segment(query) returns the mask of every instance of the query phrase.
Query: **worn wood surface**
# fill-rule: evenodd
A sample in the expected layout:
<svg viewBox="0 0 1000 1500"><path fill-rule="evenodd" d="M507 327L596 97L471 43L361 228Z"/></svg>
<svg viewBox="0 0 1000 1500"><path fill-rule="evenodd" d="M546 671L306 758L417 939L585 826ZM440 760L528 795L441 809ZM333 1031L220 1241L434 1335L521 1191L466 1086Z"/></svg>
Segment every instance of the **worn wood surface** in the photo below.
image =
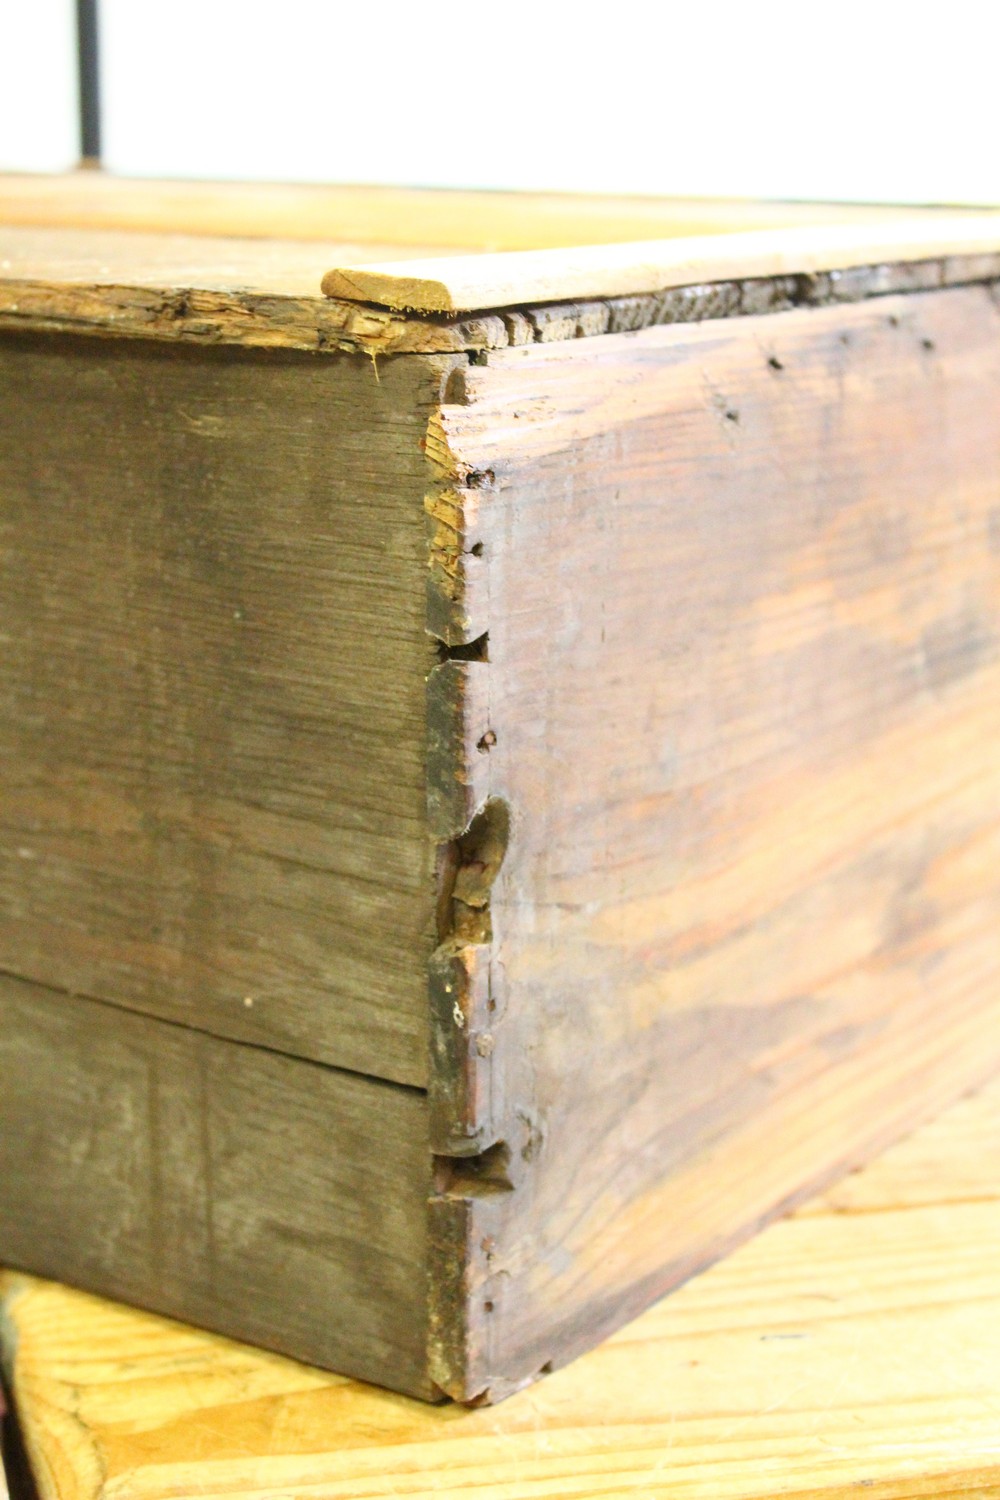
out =
<svg viewBox="0 0 1000 1500"><path fill-rule="evenodd" d="M393 309L433 313L459 313L551 301L612 297L650 293L665 288L744 277L763 277L814 273L859 266L927 260L954 255L991 255L1000 248L1000 212L970 217L915 217L878 225L824 225L544 250L462 256L440 260L407 259L358 265L338 264L323 275L322 290L332 297L370 302Z"/></svg>
<svg viewBox="0 0 1000 1500"><path fill-rule="evenodd" d="M770 1500L777 1495L830 1500L857 1494L895 1500L1000 1495L997 1436L1000 1359L1000 1088L994 1083L696 1279L584 1358L495 1409L430 1408L40 1281L9 1275L2 1284L7 1357L43 1500L211 1500L360 1500L377 1496L477 1496L481 1500Z"/></svg>
<svg viewBox="0 0 1000 1500"><path fill-rule="evenodd" d="M71 1002L40 987L0 977L0 1260L79 1284L425 1396L426 1290L425 1208L428 1186L426 1101L423 1093L229 1042L77 997Z"/></svg>
<svg viewBox="0 0 1000 1500"><path fill-rule="evenodd" d="M579 1351L726 1248L803 1188L850 1166L1000 1061L1000 426L1000 310L983 287L505 352L467 370L430 447L440 486L430 498L435 587L455 640L482 637L441 699L459 770L445 780L437 829L480 874L479 888L456 885L437 957L440 1025L458 1032L435 1049L431 1118L439 1151L472 1156L444 1177L432 1208L432 1374L454 1396L494 1395ZM510 838L501 862L463 853L462 828L482 826L507 806Z"/></svg>
<svg viewBox="0 0 1000 1500"><path fill-rule="evenodd" d="M448 256L448 248L429 245L407 247L357 241L345 246L319 247L312 241L96 229L80 224L61 228L12 225L5 218L6 204L0 178L0 267L4 280L29 279L56 284L123 284L138 287L186 287L212 291L237 290L257 296L319 297L319 281L331 252L360 261L403 257L405 253Z"/></svg>
<svg viewBox="0 0 1000 1500"><path fill-rule="evenodd" d="M431 323L322 297L319 283L325 261L313 246L185 238L112 231L18 228L0 223L0 330L84 333L120 339L162 339L202 346L216 344L335 353L364 353L373 358L392 353L446 352L492 346L508 342L502 321L496 318Z"/></svg>
<svg viewBox="0 0 1000 1500"><path fill-rule="evenodd" d="M960 212L923 214L923 231L912 227L913 211L828 205L772 205L399 190L131 182L87 172L56 179L0 177L0 326L211 343L370 353L477 351L536 339L568 338L706 314L706 290L715 316L741 311L741 282L808 275L831 266L858 268L887 254L895 263L929 258L963 264L936 268L939 282L1000 275L1000 220ZM688 305L662 302L663 293L689 287ZM423 309L415 319L364 303ZM360 269L370 261L384 262L371 277ZM406 269L401 263L415 256L424 268ZM456 320L456 307L478 309ZM603 298L631 304L608 309ZM495 309L521 305L502 317Z"/></svg>
<svg viewBox="0 0 1000 1500"><path fill-rule="evenodd" d="M0 969L37 983L36 1014L58 1018L59 1047L34 1037L21 1088L3 1098L48 1150L41 1218L21 1207L36 1144L26 1127L9 1133L15 1167L0 1254L338 1365L410 1390L494 1401L590 1345L816 1183L858 1161L1000 1060L1000 553L997 301L988 286L888 295L899 268L837 283L810 276L706 284L657 310L681 318L735 287L719 319L619 333L630 298L486 314L511 344L466 357L335 358L19 335L0 346L2 586L10 648L0 665ZM216 1156L203 1145L203 1244L178 1250L175 1291L162 1292L155 1244L102 1229L143 1183L168 1215L184 1210L184 1185L158 1179L157 1147L115 1166L133 1125L110 1093L111 1127L91 1149L118 1026L189 1049L218 1048L218 1061L287 1053L414 1087L407 1093L360 1078L371 1115L405 1097L406 1129L338 1139L339 1073L275 1057L299 1082L270 1092L276 1248L259 1232L265 1312L238 1308L239 1268L214 1269ZM317 1197L317 1227L301 1231L292 1200L335 1150L341 1199L389 1216L400 1273L390 1298L356 1266L366 1219L342 1248ZM60 1109L32 1103L32 1066L53 1093L76 1029L93 1017L105 1035ZM80 1157L79 1204L100 1251L59 1236L67 1164ZM903 268L923 287L947 279L948 258ZM307 1240L289 1284L272 1258ZM384 1150L385 1182L358 1168ZM382 1319L399 1317L403 1362ZM220 1085L217 1109L244 1117Z"/></svg>
<svg viewBox="0 0 1000 1500"><path fill-rule="evenodd" d="M27 229L0 225L0 330L88 334L119 339L158 339L203 347L216 344L325 353L365 353L375 365L387 354L468 353L636 330L650 326L784 311L796 306L862 300L876 295L1000 280L1000 253L948 255L934 259L779 275L734 275L633 295L533 303L458 317L448 314L411 314L319 294L320 261L313 247L255 242L167 237L117 231ZM722 270L717 257L695 271Z"/></svg>
<svg viewBox="0 0 1000 1500"><path fill-rule="evenodd" d="M761 228L838 223L877 224L911 215L912 209L883 206L488 191L418 189L376 186L275 184L127 179L89 170L54 176L0 174L0 221L36 227L146 231L162 235L190 234L331 242L385 243L408 250L421 242L471 251L524 250Z"/></svg>
<svg viewBox="0 0 1000 1500"><path fill-rule="evenodd" d="M446 370L431 360L393 361L377 381L369 361L23 337L0 341L0 575L6 644L0 666L0 969L66 991L109 1000L203 1029L415 1085L426 1080L426 963L434 941L433 858L425 822L425 678L434 646L425 631L424 434Z"/></svg>

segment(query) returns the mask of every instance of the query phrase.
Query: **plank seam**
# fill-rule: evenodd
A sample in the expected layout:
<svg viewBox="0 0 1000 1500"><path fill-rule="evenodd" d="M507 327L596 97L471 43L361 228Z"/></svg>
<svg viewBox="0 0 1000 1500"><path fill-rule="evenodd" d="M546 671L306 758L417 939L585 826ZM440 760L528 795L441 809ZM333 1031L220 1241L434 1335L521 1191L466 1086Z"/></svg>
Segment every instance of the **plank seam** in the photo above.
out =
<svg viewBox="0 0 1000 1500"><path fill-rule="evenodd" d="M254 1041L146 1011L134 1005L32 979L5 968L0 968L0 982L7 981L32 989L99 1006L118 1014L122 1012L182 1032L206 1036L223 1043L281 1058L331 1074L337 1074L376 1084L411 1095L425 1096L427 1091L424 1087L407 1083L316 1059L264 1043Z"/></svg>

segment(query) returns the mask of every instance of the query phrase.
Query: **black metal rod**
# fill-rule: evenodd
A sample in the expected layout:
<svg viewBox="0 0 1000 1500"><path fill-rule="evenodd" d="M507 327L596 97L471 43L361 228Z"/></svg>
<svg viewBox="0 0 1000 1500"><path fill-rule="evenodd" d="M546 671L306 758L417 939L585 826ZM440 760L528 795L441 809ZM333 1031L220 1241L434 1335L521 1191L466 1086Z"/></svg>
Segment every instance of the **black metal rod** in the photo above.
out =
<svg viewBox="0 0 1000 1500"><path fill-rule="evenodd" d="M77 0L77 25L81 155L84 160L95 163L100 161L101 150L97 0Z"/></svg>

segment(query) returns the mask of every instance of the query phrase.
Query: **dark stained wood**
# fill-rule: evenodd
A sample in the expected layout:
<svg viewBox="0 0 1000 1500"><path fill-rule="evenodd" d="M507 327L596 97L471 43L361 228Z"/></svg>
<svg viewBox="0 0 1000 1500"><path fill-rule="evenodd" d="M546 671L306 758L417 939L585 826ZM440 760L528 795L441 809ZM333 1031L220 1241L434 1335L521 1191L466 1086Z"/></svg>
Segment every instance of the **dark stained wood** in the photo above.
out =
<svg viewBox="0 0 1000 1500"><path fill-rule="evenodd" d="M986 290L977 287L501 352L453 383L432 445L439 489L475 502L438 534L445 559L449 533L484 561L459 600L441 598L441 618L488 635L487 660L452 742L482 745L482 704L488 705L489 752L468 752L461 784L510 807L510 838L477 939L440 948L459 1037L434 1053L453 1073L475 1052L475 1078L455 1091L455 1129L483 1153L443 1173L432 1209L433 1378L456 1397L497 1396L595 1341L815 1183L852 1164L1000 1062L1000 314ZM447 1121L434 1125L437 1148L451 1154Z"/></svg>
<svg viewBox="0 0 1000 1500"><path fill-rule="evenodd" d="M64 1280L425 1397L432 1395L426 1376L425 1206L427 1193L426 1100L420 1091L359 1077L80 999L71 1004L39 987L2 978L0 996L0 1260Z"/></svg>
<svg viewBox="0 0 1000 1500"><path fill-rule="evenodd" d="M0 589L5 644L0 664L0 969L69 992L99 997L203 1029L403 1082L424 1083L427 1045L426 962L434 942L434 854L425 823L425 675L434 656L425 628L424 433L447 367L428 359L386 361L378 379L370 361L43 338L0 341Z"/></svg>

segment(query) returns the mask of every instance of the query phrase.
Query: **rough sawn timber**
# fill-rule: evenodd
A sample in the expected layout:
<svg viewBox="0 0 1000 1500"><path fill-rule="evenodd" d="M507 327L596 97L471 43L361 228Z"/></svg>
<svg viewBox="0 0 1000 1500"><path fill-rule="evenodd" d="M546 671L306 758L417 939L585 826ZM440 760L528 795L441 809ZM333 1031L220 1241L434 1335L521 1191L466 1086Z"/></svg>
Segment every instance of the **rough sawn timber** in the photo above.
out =
<svg viewBox="0 0 1000 1500"><path fill-rule="evenodd" d="M439 950L438 1057L462 1108L440 1150L470 1155L443 1174L432 1210L432 1378L457 1399L494 1397L591 1344L818 1181L846 1169L1000 1061L1000 425L1000 313L984 287L497 353L453 383L430 449L440 480L431 498L433 608L457 640L479 638L441 702L466 770L438 801L442 832L504 824L505 857L477 864L488 890L454 892L450 927Z"/></svg>

